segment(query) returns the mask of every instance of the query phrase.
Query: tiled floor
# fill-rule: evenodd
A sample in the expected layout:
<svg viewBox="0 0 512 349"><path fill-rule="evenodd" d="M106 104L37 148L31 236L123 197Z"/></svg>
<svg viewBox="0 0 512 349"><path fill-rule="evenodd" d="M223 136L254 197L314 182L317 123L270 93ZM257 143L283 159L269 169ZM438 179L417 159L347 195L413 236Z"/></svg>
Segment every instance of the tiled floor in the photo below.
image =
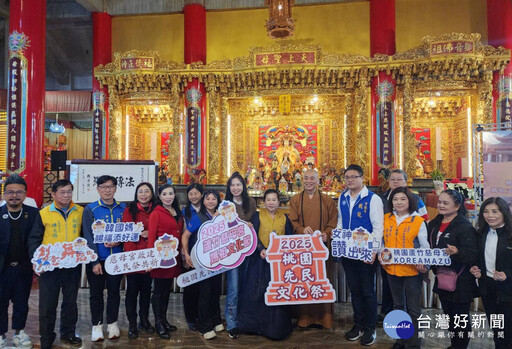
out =
<svg viewBox="0 0 512 349"><path fill-rule="evenodd" d="M135 340L129 340L127 336L128 323L125 315L124 300L124 291L122 291L122 299L119 317L119 323L122 333L120 339L113 341L106 340L98 345L90 342L91 331L88 298L88 289L81 289L79 293L79 319L77 327L77 331L83 340L83 348L149 348L153 349L166 348L306 348L323 348L363 347L357 342L350 342L344 339L344 334L352 327L352 309L350 303L334 303L335 314L334 329L329 331L315 329L304 331L295 330L289 338L280 342L274 342L260 336L242 335L238 340L230 340L225 331L220 333L216 339L208 341L203 340L199 333L189 331L184 318L181 294L171 294L168 316L169 321L178 327L178 331L173 333L170 340L162 340L158 336L142 334ZM30 299L30 310L26 330L38 348L38 290L33 290ZM377 331L377 342L371 348L391 348L395 340L387 336L381 326ZM449 346L449 339L438 339L437 335L434 339L429 338L423 341L423 348L445 348ZM494 347L492 339L473 339L470 344L470 348L489 349ZM425 310L423 314L428 314L433 320L440 311L436 310ZM66 348L67 346L59 343L57 334L56 348ZM9 331L8 338L11 344L12 331ZM221 306L225 298L221 298ZM57 319L57 332L59 324Z"/></svg>

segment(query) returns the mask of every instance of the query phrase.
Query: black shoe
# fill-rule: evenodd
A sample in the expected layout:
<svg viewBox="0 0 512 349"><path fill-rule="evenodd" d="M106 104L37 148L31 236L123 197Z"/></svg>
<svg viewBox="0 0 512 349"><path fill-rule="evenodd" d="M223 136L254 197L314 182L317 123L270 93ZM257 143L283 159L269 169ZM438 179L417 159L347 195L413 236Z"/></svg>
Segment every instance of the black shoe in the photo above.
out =
<svg viewBox="0 0 512 349"><path fill-rule="evenodd" d="M153 334L155 331L155 329L151 324L147 318L141 318L140 322L138 326L138 329L142 330L147 334Z"/></svg>
<svg viewBox="0 0 512 349"><path fill-rule="evenodd" d="M376 339L376 334L375 330L371 330L366 329L364 332L363 336L362 336L360 341L361 345L368 346L369 346L375 343Z"/></svg>
<svg viewBox="0 0 512 349"><path fill-rule="evenodd" d="M362 328L355 326L352 329L345 334L345 338L350 341L354 341L358 339L362 336L364 332Z"/></svg>
<svg viewBox="0 0 512 349"><path fill-rule="evenodd" d="M129 324L128 337L131 339L137 339L139 336L137 327L136 323L131 323Z"/></svg>
<svg viewBox="0 0 512 349"><path fill-rule="evenodd" d="M232 330L227 330L227 331L229 338L234 339L240 338L239 337L240 332L238 328L234 327L236 328L230 329Z"/></svg>
<svg viewBox="0 0 512 349"><path fill-rule="evenodd" d="M159 320L155 323L156 332L160 338L165 339L170 339L170 334L169 332L164 325L164 322Z"/></svg>
<svg viewBox="0 0 512 349"><path fill-rule="evenodd" d="M173 325L172 325L165 319L164 318L163 323L167 331L172 332L177 330L177 327Z"/></svg>
<svg viewBox="0 0 512 349"><path fill-rule="evenodd" d="M377 315L377 324L382 324L384 322L385 314L381 314Z"/></svg>
<svg viewBox="0 0 512 349"><path fill-rule="evenodd" d="M395 342L392 348L393 349L404 349L405 347L405 345L397 342Z"/></svg>
<svg viewBox="0 0 512 349"><path fill-rule="evenodd" d="M80 338L73 334L74 335L65 335L60 337L61 342L70 345L75 346L79 346L83 343L82 342L81 338Z"/></svg>

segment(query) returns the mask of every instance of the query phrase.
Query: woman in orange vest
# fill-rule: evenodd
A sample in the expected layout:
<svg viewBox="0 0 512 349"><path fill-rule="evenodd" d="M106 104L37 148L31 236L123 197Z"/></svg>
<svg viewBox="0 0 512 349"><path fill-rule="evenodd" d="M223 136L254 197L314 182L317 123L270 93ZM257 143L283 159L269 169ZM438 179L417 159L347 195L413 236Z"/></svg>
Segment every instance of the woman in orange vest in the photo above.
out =
<svg viewBox="0 0 512 349"><path fill-rule="evenodd" d="M391 192L388 204L391 212L386 214L384 220L384 246L387 248L430 248L427 237L427 228L424 220L416 211L416 201L412 192L407 187L398 187ZM405 303L407 306L407 312L411 317L414 323L415 328L417 328L417 320L421 313L421 301L422 277L421 273L427 272L427 268L423 265L391 264L385 264L386 262L381 260L383 267L388 274L388 278L393 300L394 310L405 310ZM418 338L417 331L414 331L414 335L408 339L398 339L392 349L398 349L412 347L418 348L421 347L421 339Z"/></svg>

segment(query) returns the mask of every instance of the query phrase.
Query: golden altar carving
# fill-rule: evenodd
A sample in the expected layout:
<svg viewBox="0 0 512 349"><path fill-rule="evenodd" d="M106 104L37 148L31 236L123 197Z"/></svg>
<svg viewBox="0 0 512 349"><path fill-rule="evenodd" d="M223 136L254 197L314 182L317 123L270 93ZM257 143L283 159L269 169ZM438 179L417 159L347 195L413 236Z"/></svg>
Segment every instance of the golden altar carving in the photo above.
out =
<svg viewBox="0 0 512 349"><path fill-rule="evenodd" d="M453 106L461 99L466 101L473 122L489 122L492 114L492 71L502 71L510 59L510 50L483 45L478 34L451 33L435 37L425 36L418 47L392 56L378 55L372 58L364 56L322 51L318 45L305 45L291 40L275 44L269 47L253 48L246 56L203 64L199 62L187 64L165 60L156 51L144 52L138 51L116 52L112 63L95 67L95 78L108 87L110 102L110 119L109 154L111 159L136 158L147 156L144 146L149 141L142 135L150 129L159 130L171 128L178 133L183 129L183 92L188 82L197 79L205 84L208 102L207 132L208 142L208 179L209 183L224 182L229 170L245 170L248 165L257 164L257 148L250 130L259 123L278 119L284 127L285 123L317 122L320 128L318 163L340 168L349 163L359 163L368 174L370 167L370 82L381 71L387 71L397 82L397 128L402 130L402 166L411 176L415 169L416 152L414 136L410 134L411 127L423 127L424 123L442 125L449 119L452 125L456 125L458 115ZM314 52L315 64L296 63L267 65L256 65L256 54L278 55L283 52ZM152 103L166 106L166 120L152 117L138 119L130 116L130 108L135 105L146 106ZM442 147L443 154L455 156L464 152L461 128L451 127L452 133L448 133ZM121 59L132 57L154 57L154 70L121 70ZM472 42L471 52L458 52L451 47L432 54L431 49L438 43L457 45L461 42ZM292 95L291 113L283 116L278 113L278 95ZM175 149L168 161L169 168L176 172L179 161L179 143L175 142ZM231 163L227 164L227 133L229 126L232 134ZM256 96L260 97L265 107L251 109L248 102ZM431 98L440 103L439 107L425 109L425 101ZM313 107L308 101L312 95L318 95L318 105ZM139 137L133 142L126 139L126 129L133 131L128 138ZM228 114L232 124L228 125Z"/></svg>

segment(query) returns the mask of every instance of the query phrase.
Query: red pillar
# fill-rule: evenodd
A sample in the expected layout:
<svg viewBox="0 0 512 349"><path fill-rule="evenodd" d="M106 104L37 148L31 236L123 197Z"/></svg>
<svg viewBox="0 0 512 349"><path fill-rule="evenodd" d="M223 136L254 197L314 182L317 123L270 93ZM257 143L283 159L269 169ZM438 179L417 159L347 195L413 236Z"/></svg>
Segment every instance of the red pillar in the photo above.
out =
<svg viewBox="0 0 512 349"><path fill-rule="evenodd" d="M185 87L185 108L186 110L185 121L186 126L185 131L185 171L184 182L189 183L192 177L198 178L201 170L206 170L207 147L206 116L206 93L204 84L199 82L198 79L194 79ZM188 4L187 0L184 10L185 59L185 63L188 64L199 61L206 63L206 10L204 6L196 2Z"/></svg>
<svg viewBox="0 0 512 349"><path fill-rule="evenodd" d="M19 173L26 179L28 186L27 196L34 198L39 207L43 204L43 160L44 121L45 117L45 51L46 15L46 0L33 1L29 0L10 0L9 32L8 102L8 171Z"/></svg>
<svg viewBox="0 0 512 349"><path fill-rule="evenodd" d="M487 0L487 7L488 39L488 44L495 47L502 46L508 49L512 49L512 2L509 0ZM512 98L512 65L510 62L505 69L503 74L497 71L493 73L493 121L497 123L511 121L511 114L510 101Z"/></svg>
<svg viewBox="0 0 512 349"><path fill-rule="evenodd" d="M378 77L374 77L372 81L371 96L371 160L370 185L378 185L378 171L380 167L393 167L395 163L395 126L395 113L394 106L396 86L396 82L382 70ZM370 53L372 57L376 54L381 54L392 55L396 52L395 39L395 0L370 0Z"/></svg>
<svg viewBox="0 0 512 349"><path fill-rule="evenodd" d="M97 79L93 77L93 125L92 132L93 142L92 150L93 159L104 159L108 158L108 138L109 110L108 91L106 86L101 86ZM108 13L104 12L103 13L95 12L92 13L93 25L93 68L101 64L104 65L112 61L112 40L111 17Z"/></svg>

